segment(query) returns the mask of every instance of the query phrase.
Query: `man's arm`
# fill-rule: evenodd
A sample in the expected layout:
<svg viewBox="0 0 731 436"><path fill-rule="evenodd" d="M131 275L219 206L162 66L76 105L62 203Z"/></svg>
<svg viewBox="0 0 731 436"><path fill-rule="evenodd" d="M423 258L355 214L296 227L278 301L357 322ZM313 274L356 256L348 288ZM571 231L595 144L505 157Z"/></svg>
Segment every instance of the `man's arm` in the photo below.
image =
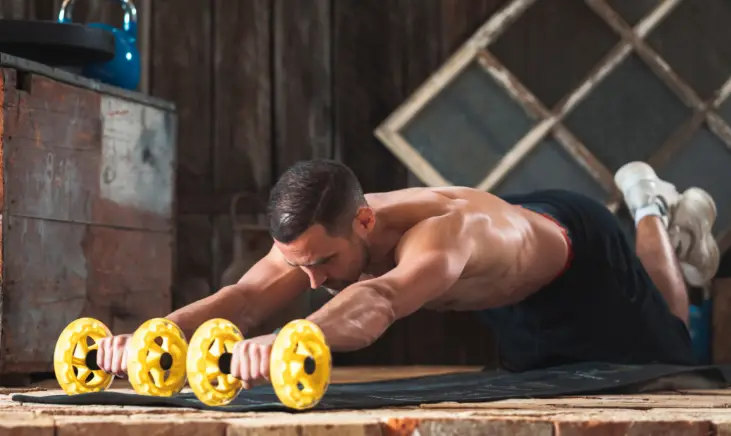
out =
<svg viewBox="0 0 731 436"><path fill-rule="evenodd" d="M380 337L393 322L418 310L425 304L443 294L459 279L472 251L470 239L465 237L465 220L462 214L452 213L447 215L431 218L417 225L404 235L397 249L397 267L383 276L349 286L308 318L322 329L329 346L335 351L350 351L366 347Z"/></svg>
<svg viewBox="0 0 731 436"><path fill-rule="evenodd" d="M165 317L180 326L189 339L199 325L212 318L221 318L228 319L239 327L243 334L266 319L270 315L290 302L301 292L309 287L306 274L300 269L287 265L280 257L280 252L273 247L269 253L244 274L238 283L223 288L214 294L177 310Z"/></svg>

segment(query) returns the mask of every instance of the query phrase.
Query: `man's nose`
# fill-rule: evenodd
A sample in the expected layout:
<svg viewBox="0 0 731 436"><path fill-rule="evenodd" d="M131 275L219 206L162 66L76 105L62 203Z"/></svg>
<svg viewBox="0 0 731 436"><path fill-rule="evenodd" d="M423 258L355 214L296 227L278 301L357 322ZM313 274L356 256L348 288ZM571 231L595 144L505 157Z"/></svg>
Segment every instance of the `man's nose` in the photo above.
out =
<svg viewBox="0 0 731 436"><path fill-rule="evenodd" d="M317 289L325 282L326 278L325 274L318 272L314 271L311 269L307 269L307 273L309 277L311 289Z"/></svg>

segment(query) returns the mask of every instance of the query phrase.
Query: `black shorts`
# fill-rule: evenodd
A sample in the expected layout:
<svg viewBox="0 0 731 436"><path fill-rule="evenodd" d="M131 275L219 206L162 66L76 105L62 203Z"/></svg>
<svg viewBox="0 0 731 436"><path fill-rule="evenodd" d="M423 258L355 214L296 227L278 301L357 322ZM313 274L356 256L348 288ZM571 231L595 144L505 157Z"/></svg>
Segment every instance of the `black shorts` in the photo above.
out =
<svg viewBox="0 0 731 436"><path fill-rule="evenodd" d="M478 312L479 317L490 326L498 341L498 349L501 366L510 371L521 371L577 362L604 362L626 364L661 363L687 365L694 364L690 334L684 323L671 313L665 300L642 265L631 242L620 226L619 221L604 205L583 195L563 190L551 190L503 197L506 201L550 216L567 231L572 255L566 270L551 283L517 304Z"/></svg>

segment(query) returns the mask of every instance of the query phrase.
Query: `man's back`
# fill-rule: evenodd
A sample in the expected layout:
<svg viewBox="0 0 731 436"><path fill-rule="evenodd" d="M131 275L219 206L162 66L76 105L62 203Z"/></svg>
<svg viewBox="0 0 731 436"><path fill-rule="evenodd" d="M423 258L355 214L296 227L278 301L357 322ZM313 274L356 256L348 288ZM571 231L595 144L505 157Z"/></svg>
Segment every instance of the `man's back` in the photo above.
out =
<svg viewBox="0 0 731 436"><path fill-rule="evenodd" d="M446 292L425 306L432 309L473 310L498 306L518 301L543 286L561 271L568 256L568 245L561 228L549 219L528 209L513 205L489 193L462 187L442 188L413 188L383 193L367 194L366 199L375 212L377 219L387 230L374 237L373 244L394 244L394 250L382 250L391 253L390 258L376 259L367 271L375 275L383 272L386 265L411 261L399 256L398 247L405 239L425 237L422 233L412 231L418 224L428 220L451 220L456 214L464 227L459 243L468 247L469 259L458 281Z"/></svg>

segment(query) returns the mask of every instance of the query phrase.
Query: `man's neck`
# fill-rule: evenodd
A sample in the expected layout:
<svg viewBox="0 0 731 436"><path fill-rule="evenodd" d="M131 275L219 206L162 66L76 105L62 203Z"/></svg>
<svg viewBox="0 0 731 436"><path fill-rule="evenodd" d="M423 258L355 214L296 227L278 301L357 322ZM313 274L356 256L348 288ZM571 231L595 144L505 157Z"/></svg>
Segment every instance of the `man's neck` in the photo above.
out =
<svg viewBox="0 0 731 436"><path fill-rule="evenodd" d="M368 236L367 242L370 256L369 263L366 267L365 272L369 274L381 274L384 263L393 263L393 251L401 238L402 234L391 227L383 215L376 213L376 223L373 229Z"/></svg>

